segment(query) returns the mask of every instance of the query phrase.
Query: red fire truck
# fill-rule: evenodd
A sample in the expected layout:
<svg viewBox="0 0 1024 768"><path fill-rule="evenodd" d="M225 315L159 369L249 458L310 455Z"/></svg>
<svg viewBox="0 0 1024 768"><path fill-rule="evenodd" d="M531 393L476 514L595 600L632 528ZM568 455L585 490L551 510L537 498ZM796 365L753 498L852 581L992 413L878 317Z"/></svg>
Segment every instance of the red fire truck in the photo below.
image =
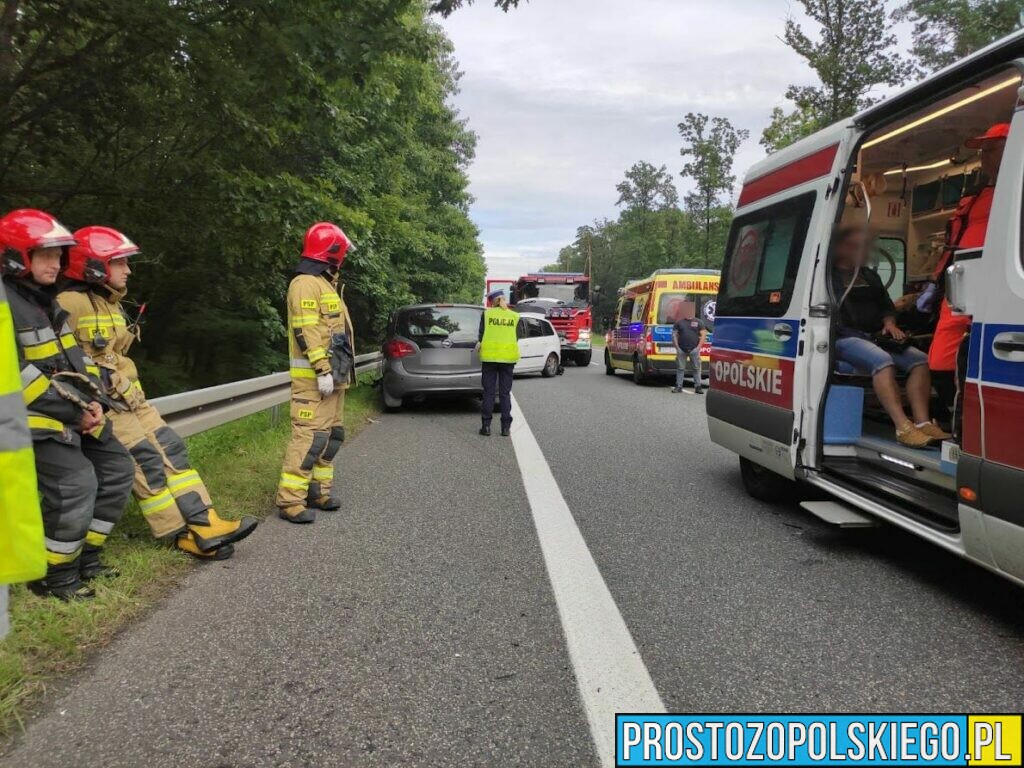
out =
<svg viewBox="0 0 1024 768"><path fill-rule="evenodd" d="M518 312L541 314L551 322L561 339L562 360L573 360L579 366L589 365L591 360L592 307L590 301L590 277L582 273L567 273L539 272L522 276L511 286L510 303Z"/></svg>

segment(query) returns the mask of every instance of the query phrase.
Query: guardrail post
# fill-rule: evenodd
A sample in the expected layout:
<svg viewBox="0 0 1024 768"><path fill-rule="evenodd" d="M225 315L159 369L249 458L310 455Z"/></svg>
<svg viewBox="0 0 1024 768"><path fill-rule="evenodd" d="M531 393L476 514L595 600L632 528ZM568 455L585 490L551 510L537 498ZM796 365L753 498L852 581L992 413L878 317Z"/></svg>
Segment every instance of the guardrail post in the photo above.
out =
<svg viewBox="0 0 1024 768"><path fill-rule="evenodd" d="M270 427L276 427L279 421L280 415L280 405L275 405L270 408L269 419L270 417Z"/></svg>
<svg viewBox="0 0 1024 768"><path fill-rule="evenodd" d="M9 630L8 603L8 587L5 583L0 586L0 640L5 637Z"/></svg>

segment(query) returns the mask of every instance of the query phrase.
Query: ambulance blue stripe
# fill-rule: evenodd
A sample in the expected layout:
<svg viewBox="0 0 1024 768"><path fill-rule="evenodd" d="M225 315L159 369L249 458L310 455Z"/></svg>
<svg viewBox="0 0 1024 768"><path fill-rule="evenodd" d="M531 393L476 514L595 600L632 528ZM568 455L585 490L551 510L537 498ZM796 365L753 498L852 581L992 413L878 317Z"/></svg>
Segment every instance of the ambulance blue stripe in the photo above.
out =
<svg viewBox="0 0 1024 768"><path fill-rule="evenodd" d="M790 358L796 358L799 342L800 319L786 318L755 318L718 316L715 322L714 343L716 347L754 354ZM774 336L774 327L780 323L787 323L794 329L791 338L784 342Z"/></svg>
<svg viewBox="0 0 1024 768"><path fill-rule="evenodd" d="M992 346L995 338L998 334L1008 332L1024 333L1024 325L1016 324L990 324L983 325L984 336L978 336L984 340L980 346L982 384L1000 384L1014 386L1024 386L1024 363L1002 360L996 357ZM975 324L972 328L972 335L976 330L981 331L980 324ZM968 367L968 377L972 376Z"/></svg>
<svg viewBox="0 0 1024 768"><path fill-rule="evenodd" d="M979 374L980 368L981 350L982 346L980 342L984 329L984 323L973 323L971 329L971 338L972 342L969 347L967 378L972 379L977 379Z"/></svg>

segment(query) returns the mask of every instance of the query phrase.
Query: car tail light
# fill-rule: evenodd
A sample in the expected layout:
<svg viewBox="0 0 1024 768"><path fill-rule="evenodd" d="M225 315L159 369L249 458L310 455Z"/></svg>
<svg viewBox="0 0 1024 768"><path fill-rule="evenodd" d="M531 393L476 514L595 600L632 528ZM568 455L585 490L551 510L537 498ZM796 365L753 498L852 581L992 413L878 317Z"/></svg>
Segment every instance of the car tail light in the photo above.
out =
<svg viewBox="0 0 1024 768"><path fill-rule="evenodd" d="M386 358L392 359L396 359L415 354L417 349L410 343L400 340L395 339L387 342L383 345L383 353Z"/></svg>
<svg viewBox="0 0 1024 768"><path fill-rule="evenodd" d="M655 346L653 340L653 333L649 330L645 337L645 353L650 355L655 353Z"/></svg>

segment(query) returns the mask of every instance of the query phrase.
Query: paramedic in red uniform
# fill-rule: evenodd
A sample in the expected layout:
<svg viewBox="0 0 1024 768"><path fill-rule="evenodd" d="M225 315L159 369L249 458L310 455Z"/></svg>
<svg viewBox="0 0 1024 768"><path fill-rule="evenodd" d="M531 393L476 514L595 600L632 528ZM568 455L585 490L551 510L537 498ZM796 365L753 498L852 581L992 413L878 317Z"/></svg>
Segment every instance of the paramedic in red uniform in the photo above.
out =
<svg viewBox="0 0 1024 768"><path fill-rule="evenodd" d="M1009 123L998 123L989 128L983 135L967 140L965 147L980 150L982 186L977 192L963 197L947 227L946 247L932 278L941 286L946 268L953 262L957 251L981 247L984 243L997 177L1010 127ZM954 393L954 373L957 367L957 353L971 326L971 317L967 315L954 315L945 296L941 295L940 315L929 352L929 365L936 381L936 387L947 408L951 409ZM923 308L919 300L918 308Z"/></svg>

